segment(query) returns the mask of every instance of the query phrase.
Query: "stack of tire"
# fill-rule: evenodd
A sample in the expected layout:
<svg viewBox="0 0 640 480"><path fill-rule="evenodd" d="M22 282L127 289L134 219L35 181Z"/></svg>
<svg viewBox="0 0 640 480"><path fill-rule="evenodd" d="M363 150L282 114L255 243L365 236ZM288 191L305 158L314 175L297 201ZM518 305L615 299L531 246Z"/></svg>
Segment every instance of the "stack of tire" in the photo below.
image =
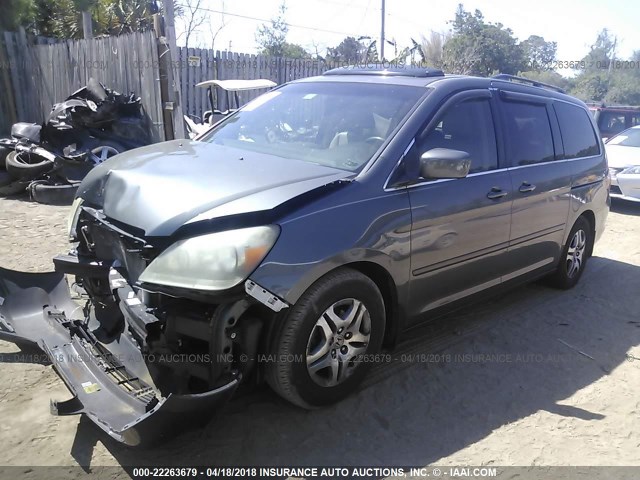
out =
<svg viewBox="0 0 640 480"><path fill-rule="evenodd" d="M20 182L10 174L7 168L7 160L10 154L11 156L10 161L14 160L15 151L4 146L0 146L0 196L9 196L18 194L25 191L28 183Z"/></svg>
<svg viewBox="0 0 640 480"><path fill-rule="evenodd" d="M61 185L54 185L46 176L54 169L54 162L51 160L25 150L19 151L0 146L0 196L12 196L21 194L27 191L32 199L40 203L60 205L69 204L73 201L79 182L68 183Z"/></svg>

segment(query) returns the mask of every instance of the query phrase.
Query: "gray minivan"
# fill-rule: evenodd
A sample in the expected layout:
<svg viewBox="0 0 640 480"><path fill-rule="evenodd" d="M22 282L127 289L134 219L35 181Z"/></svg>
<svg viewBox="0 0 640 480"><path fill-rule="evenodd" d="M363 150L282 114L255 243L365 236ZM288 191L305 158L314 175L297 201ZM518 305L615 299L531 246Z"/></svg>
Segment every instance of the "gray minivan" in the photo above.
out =
<svg viewBox="0 0 640 480"><path fill-rule="evenodd" d="M463 302L482 299L492 292L543 277L558 288L570 288L578 282L604 226L609 204L607 163L594 121L584 104L553 87L513 77L480 78L444 75L441 71L421 68L373 69L343 68L281 86L254 100L194 140L175 140L116 155L90 172L79 189L68 223L73 251L54 259L56 272L36 275L0 269L0 338L38 343L75 396L52 407L59 414L84 413L114 438L131 445L168 435L191 422L200 424L242 384L253 385L266 381L276 392L295 404L309 409L337 401L352 392L383 348L391 349L402 332ZM77 286L90 300L82 309L70 299L64 275L75 275Z"/></svg>

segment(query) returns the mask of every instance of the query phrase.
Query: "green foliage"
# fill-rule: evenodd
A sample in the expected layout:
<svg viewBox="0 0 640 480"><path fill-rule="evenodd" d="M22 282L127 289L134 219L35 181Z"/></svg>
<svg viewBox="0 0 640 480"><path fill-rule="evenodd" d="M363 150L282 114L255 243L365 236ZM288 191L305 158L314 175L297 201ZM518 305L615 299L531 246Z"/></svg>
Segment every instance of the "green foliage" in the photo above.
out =
<svg viewBox="0 0 640 480"><path fill-rule="evenodd" d="M605 102L607 104L619 104L640 105L640 55L640 51L634 53L627 62L616 57L616 50L617 38L604 28L598 35L594 43L587 54L582 60L584 67L574 79L574 85L570 93L585 101Z"/></svg>
<svg viewBox="0 0 640 480"><path fill-rule="evenodd" d="M570 93L575 96L585 101L604 101L608 91L609 91L609 79L607 74L599 71L584 71L575 78L575 85Z"/></svg>
<svg viewBox="0 0 640 480"><path fill-rule="evenodd" d="M567 91L574 87L574 80L564 77L555 71L551 70L533 70L529 71L518 72L518 76L524 77L536 81L559 87Z"/></svg>
<svg viewBox="0 0 640 480"><path fill-rule="evenodd" d="M89 11L92 16L95 35L114 35L147 29L152 27L153 3L148 0L8 0L14 7L9 14L4 12L5 5L4 0L0 9L0 29L15 30L20 27L24 27L29 33L46 37L63 38L83 38L81 10Z"/></svg>
<svg viewBox="0 0 640 480"><path fill-rule="evenodd" d="M366 48L360 41L356 40L356 38L349 36L344 39L336 48L327 48L327 55L326 59L335 62L341 62L347 64L354 64L361 60L364 55L363 54Z"/></svg>
<svg viewBox="0 0 640 480"><path fill-rule="evenodd" d="M0 3L0 30L7 30L12 31L16 30L21 26L26 26L31 22L35 13L33 2L32 0L2 0Z"/></svg>
<svg viewBox="0 0 640 480"><path fill-rule="evenodd" d="M107 35L115 35L137 31L149 30L153 24L152 16L153 12L149 0L98 0L94 13L94 24L97 24L99 33Z"/></svg>
<svg viewBox="0 0 640 480"><path fill-rule="evenodd" d="M551 70L553 67L553 63L556 58L557 48L557 42L546 42L544 38L536 35L532 35L521 43L526 64L530 70L539 71Z"/></svg>
<svg viewBox="0 0 640 480"><path fill-rule="evenodd" d="M452 25L453 35L444 45L444 67L448 72L472 75L487 76L498 73L514 74L521 70L525 62L523 49L516 41L511 30L498 23L489 23L485 21L481 12L477 10L472 14L459 5Z"/></svg>
<svg viewBox="0 0 640 480"><path fill-rule="evenodd" d="M279 7L277 15L271 20L270 25L264 24L258 27L256 34L256 41L261 48L261 54L269 56L295 58L306 58L310 57L309 53L302 47L298 45L289 43L286 40L288 32L288 25L285 19L286 9L286 4L283 2Z"/></svg>

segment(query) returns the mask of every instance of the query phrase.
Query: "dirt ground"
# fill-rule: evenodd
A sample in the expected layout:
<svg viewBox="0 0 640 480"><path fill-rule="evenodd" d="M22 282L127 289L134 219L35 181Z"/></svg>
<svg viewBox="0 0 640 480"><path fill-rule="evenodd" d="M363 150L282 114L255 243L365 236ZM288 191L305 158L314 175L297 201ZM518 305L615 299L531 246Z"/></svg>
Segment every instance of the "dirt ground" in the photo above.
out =
<svg viewBox="0 0 640 480"><path fill-rule="evenodd" d="M578 287L565 293L536 284L523 287L490 302L437 321L403 343L393 356L396 361L376 368L358 393L330 408L308 412L290 406L265 388L230 403L210 425L150 450L133 450L114 442L89 421L79 417L54 417L49 414L49 399L67 399L67 389L38 353L0 341L0 465L54 465L67 466L128 465L429 465L640 465L640 284L640 205L615 204L609 217L606 230ZM66 208L41 206L20 200L0 199L0 267L42 272L51 269L50 257L65 250Z"/></svg>

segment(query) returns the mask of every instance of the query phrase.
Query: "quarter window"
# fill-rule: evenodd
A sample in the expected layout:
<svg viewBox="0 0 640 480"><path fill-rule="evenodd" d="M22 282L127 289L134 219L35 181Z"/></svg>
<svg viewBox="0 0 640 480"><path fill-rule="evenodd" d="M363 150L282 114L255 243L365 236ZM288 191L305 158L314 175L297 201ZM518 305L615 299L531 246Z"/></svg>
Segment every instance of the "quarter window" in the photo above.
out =
<svg viewBox="0 0 640 480"><path fill-rule="evenodd" d="M417 144L419 155L434 148L445 148L464 151L470 154L471 162L470 173L493 170L498 167L496 139L490 104L488 99L473 99L464 101L448 109L434 128L427 133L419 136Z"/></svg>
<svg viewBox="0 0 640 480"><path fill-rule="evenodd" d="M542 104L535 104L509 101L503 103L505 115L506 139L507 154L512 166L520 166L552 161L555 157L552 133L546 106Z"/></svg>
<svg viewBox="0 0 640 480"><path fill-rule="evenodd" d="M555 103L554 108L558 117L565 154L567 159L598 155L599 151L598 141L587 113L584 109L576 106L564 103Z"/></svg>

